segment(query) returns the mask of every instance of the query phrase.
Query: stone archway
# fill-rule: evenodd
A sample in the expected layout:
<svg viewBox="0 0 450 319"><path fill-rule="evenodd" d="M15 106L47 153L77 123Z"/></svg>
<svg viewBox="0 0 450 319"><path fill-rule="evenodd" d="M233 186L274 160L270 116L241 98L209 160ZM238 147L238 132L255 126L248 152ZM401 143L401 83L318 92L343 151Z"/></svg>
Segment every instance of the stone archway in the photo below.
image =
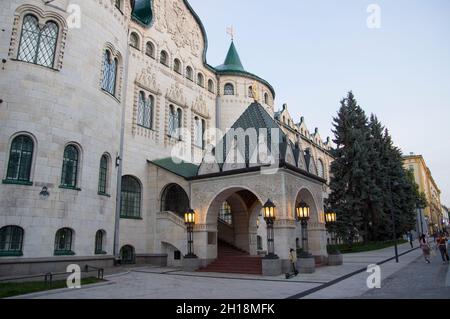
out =
<svg viewBox="0 0 450 319"><path fill-rule="evenodd" d="M239 187L233 187L222 191L212 200L208 208L206 218L206 223L213 228L217 228L217 243L224 242L237 248L251 255L257 255L257 221L259 213L262 207L261 201L255 193L250 189ZM224 202L228 203L231 209L232 219L232 224L227 225L220 220L220 210ZM218 250L220 245L217 244Z"/></svg>

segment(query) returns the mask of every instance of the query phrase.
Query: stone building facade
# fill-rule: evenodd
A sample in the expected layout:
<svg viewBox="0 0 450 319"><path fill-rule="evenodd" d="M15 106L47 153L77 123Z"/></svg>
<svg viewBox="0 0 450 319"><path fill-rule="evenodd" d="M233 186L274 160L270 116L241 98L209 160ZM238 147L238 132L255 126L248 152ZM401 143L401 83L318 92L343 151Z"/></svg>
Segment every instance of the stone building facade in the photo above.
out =
<svg viewBox="0 0 450 319"><path fill-rule="evenodd" d="M326 197L331 157L329 140L323 143L317 130L310 135L303 120L295 125L285 106L279 113L274 110L275 91L267 81L245 70L233 42L223 65L214 68L205 61L208 42L203 24L186 0L57 0L49 2L38 0L0 1L0 55L3 60L0 73L0 275L53 271L71 263L110 266L119 256L122 262L157 263L179 265L186 251L186 231L182 218L183 210L191 206L198 214L195 236L195 249L205 265L217 257L217 242L228 237L219 230L224 227L218 219L222 205L227 202L233 215L232 244L253 255L264 249L259 243L265 235L260 215L261 207L269 197L277 204L276 250L281 259L287 260L288 248L295 247L300 232L295 217L295 205L301 200L311 205L310 250L319 259L327 258L322 199ZM228 130L244 116L250 105L271 122L263 122L280 130L285 138L281 155L276 161L277 173L261 174L262 162L230 162L227 153L223 162L207 163L204 158ZM168 160L177 147L191 155L179 165Z"/></svg>
<svg viewBox="0 0 450 319"><path fill-rule="evenodd" d="M424 219L420 228L419 231L428 229L428 233L432 234L437 231L442 230L443 226L443 221L442 206L440 196L441 192L436 183L422 155L417 155L411 154L403 157L403 162L404 168L413 171L416 184L418 185L420 192L424 193L428 203L428 205L423 212L423 217L418 216L418 221Z"/></svg>

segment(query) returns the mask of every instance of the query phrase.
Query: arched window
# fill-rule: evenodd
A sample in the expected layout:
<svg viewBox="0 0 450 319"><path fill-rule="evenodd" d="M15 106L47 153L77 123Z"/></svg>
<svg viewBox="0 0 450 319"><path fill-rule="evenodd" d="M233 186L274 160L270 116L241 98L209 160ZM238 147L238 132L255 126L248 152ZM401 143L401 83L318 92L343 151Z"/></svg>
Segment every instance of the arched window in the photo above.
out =
<svg viewBox="0 0 450 319"><path fill-rule="evenodd" d="M232 212L231 207L227 201L226 201L222 203L219 213L219 220L229 225L231 225L233 224L232 217Z"/></svg>
<svg viewBox="0 0 450 319"><path fill-rule="evenodd" d="M99 255L100 254L106 254L106 252L104 248L104 245L106 236L106 232L103 230L99 230L96 232L95 241L95 254Z"/></svg>
<svg viewBox="0 0 450 319"><path fill-rule="evenodd" d="M134 264L135 262L135 251L134 247L129 245L124 245L120 250L121 263L124 264Z"/></svg>
<svg viewBox="0 0 450 319"><path fill-rule="evenodd" d="M98 193L101 195L105 195L107 194L107 190L108 170L108 161L109 163L108 157L105 153L101 158L100 163L99 176Z"/></svg>
<svg viewBox="0 0 450 319"><path fill-rule="evenodd" d="M249 98L253 98L254 97L253 94L253 87L251 86L249 86L248 91L248 96Z"/></svg>
<svg viewBox="0 0 450 319"><path fill-rule="evenodd" d="M73 145L67 145L64 151L63 163L61 181L61 186L68 188L76 188L77 184L78 171L79 157L79 152L77 148Z"/></svg>
<svg viewBox="0 0 450 319"><path fill-rule="evenodd" d="M262 237L258 235L257 238L257 250L263 250L263 244Z"/></svg>
<svg viewBox="0 0 450 319"><path fill-rule="evenodd" d="M121 201L121 218L141 218L141 187L139 181L135 178L131 176L122 176Z"/></svg>
<svg viewBox="0 0 450 319"><path fill-rule="evenodd" d="M189 66L187 66L186 69L186 78L192 81L193 81L193 69Z"/></svg>
<svg viewBox="0 0 450 319"><path fill-rule="evenodd" d="M181 109L179 107L177 110L177 122L178 126L177 124L178 132L178 137L181 141L181 134L183 114Z"/></svg>
<svg viewBox="0 0 450 319"><path fill-rule="evenodd" d="M214 93L214 83L210 78L208 81L208 88L209 92Z"/></svg>
<svg viewBox="0 0 450 319"><path fill-rule="evenodd" d="M22 256L23 240L24 232L22 228L18 226L5 226L0 229L0 257L5 256Z"/></svg>
<svg viewBox="0 0 450 319"><path fill-rule="evenodd" d="M204 77L202 73L198 73L197 78L197 84L202 87L204 87Z"/></svg>
<svg viewBox="0 0 450 319"><path fill-rule="evenodd" d="M32 161L33 157L34 145L33 140L29 136L23 135L19 135L13 139L11 144L10 153L7 171L6 181L9 182L25 183L30 182Z"/></svg>
<svg viewBox="0 0 450 319"><path fill-rule="evenodd" d="M61 255L73 255L75 254L72 249L73 241L73 233L72 229L68 228L62 228L57 231L55 238L55 242L54 255L58 256Z"/></svg>
<svg viewBox="0 0 450 319"><path fill-rule="evenodd" d="M155 49L153 43L149 41L149 42L146 43L146 50L145 52L147 56L154 58L155 56Z"/></svg>
<svg viewBox="0 0 450 319"><path fill-rule="evenodd" d="M318 176L322 178L326 177L325 176L325 173L323 161L320 158L318 161L317 171L318 169Z"/></svg>
<svg viewBox="0 0 450 319"><path fill-rule="evenodd" d="M178 113L175 109L173 105L170 105L169 110L169 136L173 137L177 137L177 130L179 127L179 122Z"/></svg>
<svg viewBox="0 0 450 319"><path fill-rule="evenodd" d="M265 93L264 96L264 102L267 106L269 103L269 97L268 93Z"/></svg>
<svg viewBox="0 0 450 319"><path fill-rule="evenodd" d="M226 83L228 84L225 84L224 89L224 95L235 95L234 86L234 85L230 83Z"/></svg>
<svg viewBox="0 0 450 319"><path fill-rule="evenodd" d="M22 31L17 59L23 61L28 62L47 67L53 67L54 63L59 29L58 25L52 21L48 21L41 29L38 19L33 15L26 15L23 20Z"/></svg>
<svg viewBox="0 0 450 319"><path fill-rule="evenodd" d="M200 119L197 117L195 117L194 122L194 141L196 146L203 148L204 146L204 135L205 129L204 124L205 126L205 121Z"/></svg>
<svg viewBox="0 0 450 319"><path fill-rule="evenodd" d="M117 68L118 64L118 60L112 56L111 52L109 50L105 50L103 64L103 68L102 89L112 95L115 95L116 87Z"/></svg>
<svg viewBox="0 0 450 319"><path fill-rule="evenodd" d="M181 74L181 63L179 59L175 59L174 61L174 65L173 67L174 71L180 74Z"/></svg>
<svg viewBox="0 0 450 319"><path fill-rule="evenodd" d="M153 125L153 113L154 97L150 95L147 99L145 95L145 94L142 90L139 95L138 116L138 125L146 128L151 129Z"/></svg>
<svg viewBox="0 0 450 319"><path fill-rule="evenodd" d="M161 211L169 211L174 213L183 218L184 218L184 213L189 209L189 205L190 201L188 196L182 187L177 184L169 184L164 190L162 194L161 203Z"/></svg>
<svg viewBox="0 0 450 319"><path fill-rule="evenodd" d="M139 50L140 44L139 37L137 33L133 32L130 35L130 46L134 48Z"/></svg>
<svg viewBox="0 0 450 319"><path fill-rule="evenodd" d="M168 66L168 55L166 51L161 51L160 56L160 63L166 66Z"/></svg>

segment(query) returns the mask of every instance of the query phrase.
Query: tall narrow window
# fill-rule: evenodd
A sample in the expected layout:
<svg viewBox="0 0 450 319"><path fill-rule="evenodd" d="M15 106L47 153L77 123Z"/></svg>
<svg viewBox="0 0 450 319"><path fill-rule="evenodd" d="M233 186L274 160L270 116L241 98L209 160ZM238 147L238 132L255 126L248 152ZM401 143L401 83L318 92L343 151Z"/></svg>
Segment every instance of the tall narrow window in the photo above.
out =
<svg viewBox="0 0 450 319"><path fill-rule="evenodd" d="M235 94L234 89L234 88L233 84L229 83L227 83L224 87L224 95L233 95Z"/></svg>
<svg viewBox="0 0 450 319"><path fill-rule="evenodd" d="M202 145L202 138L201 133L202 135L201 123L200 119L197 117L195 117L194 120L194 138L195 144L197 147L201 147Z"/></svg>
<svg viewBox="0 0 450 319"><path fill-rule="evenodd" d="M58 256L59 255L72 255L76 254L72 251L73 232L71 229L67 228L63 228L58 230L55 236L55 242L54 255Z"/></svg>
<svg viewBox="0 0 450 319"><path fill-rule="evenodd" d="M130 46L132 46L134 48L139 50L140 43L139 39L139 35L138 37L137 33L133 32L130 35Z"/></svg>
<svg viewBox="0 0 450 319"><path fill-rule="evenodd" d="M103 70L102 89L111 94L111 95L115 95L116 87L117 68L118 64L118 60L115 58L113 58L111 53L109 50L105 50L104 58L103 63Z"/></svg>
<svg viewBox="0 0 450 319"><path fill-rule="evenodd" d="M170 105L169 112L169 135L172 137L177 137L178 131L180 125L179 124L180 120L178 111L176 110L175 109L173 105Z"/></svg>
<svg viewBox="0 0 450 319"><path fill-rule="evenodd" d="M96 232L95 241L95 254L106 254L105 250L104 249L104 244L105 236L106 232L103 230L99 230Z"/></svg>
<svg viewBox="0 0 450 319"><path fill-rule="evenodd" d="M47 67L53 67L54 63L59 29L58 25L52 21L48 21L41 29L38 19L33 15L26 15L23 20L22 31L18 53L18 60L28 62Z"/></svg>
<svg viewBox="0 0 450 319"><path fill-rule="evenodd" d="M214 83L210 78L208 81L208 88L209 92L214 93Z"/></svg>
<svg viewBox="0 0 450 319"><path fill-rule="evenodd" d="M152 96L146 97L144 92L142 90L139 95L138 114L138 125L139 125L146 128L151 129L153 124L153 113L154 97Z"/></svg>
<svg viewBox="0 0 450 319"><path fill-rule="evenodd" d="M160 63L166 66L168 66L168 55L166 51L161 51L160 58Z"/></svg>
<svg viewBox="0 0 450 319"><path fill-rule="evenodd" d="M10 153L7 172L6 181L17 182L30 182L31 169L32 163L34 144L31 138L25 135L21 135L14 138L11 145Z"/></svg>
<svg viewBox="0 0 450 319"><path fill-rule="evenodd" d="M253 91L253 87L251 86L249 86L248 91L248 96L249 98L253 98L254 96Z"/></svg>
<svg viewBox="0 0 450 319"><path fill-rule="evenodd" d="M227 201L226 201L224 202L223 202L219 212L219 220L229 225L232 225L232 212L231 207Z"/></svg>
<svg viewBox="0 0 450 319"><path fill-rule="evenodd" d="M193 69L189 66L187 66L186 69L186 78L192 81L193 81Z"/></svg>
<svg viewBox="0 0 450 319"><path fill-rule="evenodd" d="M16 226L6 226L0 229L0 256L22 256L23 237L24 233L23 228Z"/></svg>
<svg viewBox="0 0 450 319"><path fill-rule="evenodd" d="M179 73L180 75L181 73L181 63L179 59L175 59L174 61L174 65L173 67L175 72Z"/></svg>
<svg viewBox="0 0 450 319"><path fill-rule="evenodd" d="M147 42L146 47L146 55L153 58L155 57L155 49L153 43L149 42Z"/></svg>
<svg viewBox="0 0 450 319"><path fill-rule="evenodd" d="M104 154L101 158L100 163L99 178L98 193L101 195L106 195L107 193L107 187L108 167L108 156Z"/></svg>
<svg viewBox="0 0 450 319"><path fill-rule="evenodd" d="M121 202L121 218L141 218L141 187L139 182L133 177L127 176L122 177Z"/></svg>
<svg viewBox="0 0 450 319"><path fill-rule="evenodd" d="M204 77L202 73L198 73L197 80L197 84L202 87L204 87Z"/></svg>
<svg viewBox="0 0 450 319"><path fill-rule="evenodd" d="M77 184L78 166L79 158L79 153L77 148L73 145L68 145L65 149L64 153L63 162L61 181L61 187L74 188L78 185Z"/></svg>
<svg viewBox="0 0 450 319"><path fill-rule="evenodd" d="M268 93L265 93L264 96L264 102L267 106L269 103L269 97Z"/></svg>
<svg viewBox="0 0 450 319"><path fill-rule="evenodd" d="M318 161L317 171L318 169L318 176L322 178L326 177L325 176L325 173L323 161L320 158Z"/></svg>
<svg viewBox="0 0 450 319"><path fill-rule="evenodd" d="M177 123L178 133L178 137L181 141L181 135L182 131L181 133L182 125L182 111L179 107L179 109L177 109Z"/></svg>

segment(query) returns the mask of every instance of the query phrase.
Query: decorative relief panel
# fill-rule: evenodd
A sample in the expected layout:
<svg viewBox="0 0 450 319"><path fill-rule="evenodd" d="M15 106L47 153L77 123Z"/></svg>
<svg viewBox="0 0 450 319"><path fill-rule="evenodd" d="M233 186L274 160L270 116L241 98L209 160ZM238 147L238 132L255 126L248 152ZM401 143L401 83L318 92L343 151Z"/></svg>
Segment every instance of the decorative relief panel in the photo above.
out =
<svg viewBox="0 0 450 319"><path fill-rule="evenodd" d="M178 48L190 48L192 54L197 57L201 56L203 48L203 41L201 31L194 18L185 5L181 0L156 0L154 4L155 8L155 28L162 33L168 33Z"/></svg>
<svg viewBox="0 0 450 319"><path fill-rule="evenodd" d="M206 119L210 119L211 118L210 113L208 109L207 104L203 96L201 95L199 96L198 96L196 100L193 102L192 111L198 115Z"/></svg>
<svg viewBox="0 0 450 319"><path fill-rule="evenodd" d="M182 107L187 108L187 101L182 87L181 87L179 83L174 83L171 87L167 92L166 97L168 100Z"/></svg>

